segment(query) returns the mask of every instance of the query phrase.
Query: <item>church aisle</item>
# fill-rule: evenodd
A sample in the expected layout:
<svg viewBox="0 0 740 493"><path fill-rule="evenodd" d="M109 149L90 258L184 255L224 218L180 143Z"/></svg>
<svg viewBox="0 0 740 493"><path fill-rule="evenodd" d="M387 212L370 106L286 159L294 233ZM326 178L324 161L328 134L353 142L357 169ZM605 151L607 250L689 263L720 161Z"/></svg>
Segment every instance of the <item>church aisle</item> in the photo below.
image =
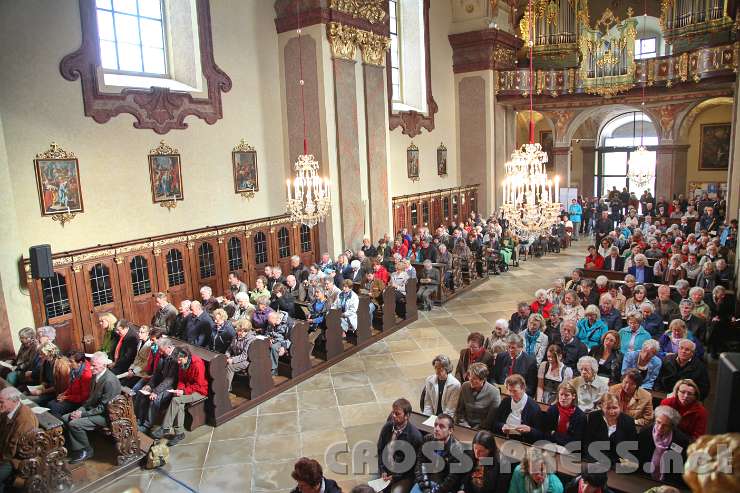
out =
<svg viewBox="0 0 740 493"><path fill-rule="evenodd" d="M419 312L419 320L231 421L217 428L203 426L187 436L185 441L170 449L170 463L164 468L176 478L201 493L231 491L275 492L289 491L296 485L290 476L295 459L305 456L318 460L324 468L325 476L336 480L345 492L371 478L366 475L339 474L326 467L325 452L331 444L346 443L349 450L360 441L368 441L369 449L374 450L380 428L390 412L390 404L399 397L407 397L416 411L425 377L433 373L431 361L438 354L448 355L455 365L469 332L478 331L487 336L496 318L510 318L518 301L532 301L535 289L551 286L552 282L582 265L586 243L582 241L558 255L520 262L520 267L500 276L492 277L474 289L429 312ZM143 492L169 491L173 493L186 490L168 478L156 472L137 470L100 491L113 493L136 487ZM339 462L348 462L349 454L339 454Z"/></svg>

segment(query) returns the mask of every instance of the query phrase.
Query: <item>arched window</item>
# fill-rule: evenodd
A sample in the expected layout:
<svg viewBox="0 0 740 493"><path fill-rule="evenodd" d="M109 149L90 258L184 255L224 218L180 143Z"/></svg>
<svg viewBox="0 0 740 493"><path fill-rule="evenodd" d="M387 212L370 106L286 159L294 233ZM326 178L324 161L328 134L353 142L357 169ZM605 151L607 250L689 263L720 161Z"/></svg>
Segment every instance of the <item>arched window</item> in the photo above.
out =
<svg viewBox="0 0 740 493"><path fill-rule="evenodd" d="M655 192L655 179L646 187L636 187L634 183L630 183L628 176L630 158L639 145L643 145L648 148L650 161L647 165L652 166L653 175L655 173L656 153L649 148L658 144L658 135L655 126L649 116L639 111L634 111L619 115L607 122L602 129L599 137L598 158L598 169L596 175L596 188L598 195L605 195L615 187L621 192L625 187L639 198L646 188L653 196Z"/></svg>
<svg viewBox="0 0 740 493"><path fill-rule="evenodd" d="M310 252L312 249L311 236L311 232L310 228L306 225L302 224L300 228L300 236L301 252L303 253Z"/></svg>
<svg viewBox="0 0 740 493"><path fill-rule="evenodd" d="M215 275L215 267L213 249L209 242L203 242L198 249L199 269L201 279L209 278Z"/></svg>
<svg viewBox="0 0 740 493"><path fill-rule="evenodd" d="M265 234L263 232L259 232L255 234L254 241L255 263L258 264L262 264L267 263L268 259L267 252L267 242Z"/></svg>
<svg viewBox="0 0 740 493"><path fill-rule="evenodd" d="M243 268L243 263L241 245L241 241L236 237L231 237L228 242L227 246L228 258L229 270L234 271L239 270Z"/></svg>
<svg viewBox="0 0 740 493"><path fill-rule="evenodd" d="M92 297L92 302L95 307L111 303L113 302L113 295L109 273L109 269L104 264L97 264L90 269L89 273Z"/></svg>
<svg viewBox="0 0 740 493"><path fill-rule="evenodd" d="M444 197L442 203L443 215L446 220L449 216L450 210L449 198L448 197Z"/></svg>
<svg viewBox="0 0 740 493"><path fill-rule="evenodd" d="M428 225L430 218L429 203L428 201L424 201L423 203L422 201L422 221L424 225Z"/></svg>
<svg viewBox="0 0 740 493"><path fill-rule="evenodd" d="M134 296L146 294L151 292L151 287L150 276L148 268L148 262L146 258L142 256L136 256L130 261L130 266L132 289ZM168 262L169 260L169 254L168 256Z"/></svg>
<svg viewBox="0 0 740 493"><path fill-rule="evenodd" d="M278 245L279 249L278 251L280 259L291 256L290 245L290 238L288 229L286 227L282 227L278 232Z"/></svg>
<svg viewBox="0 0 740 493"><path fill-rule="evenodd" d="M413 227L417 225L418 223L418 214L417 205L416 203L412 203L410 207L411 221L411 226Z"/></svg>
<svg viewBox="0 0 740 493"><path fill-rule="evenodd" d="M175 286L185 284L185 276L182 253L174 248L167 253L166 258L168 277L168 282L169 286Z"/></svg>
<svg viewBox="0 0 740 493"><path fill-rule="evenodd" d="M55 272L53 277L42 280L42 287L47 318L53 318L71 313L71 308L68 295L66 281L65 277L59 273Z"/></svg>
<svg viewBox="0 0 740 493"><path fill-rule="evenodd" d="M456 217L459 213L458 200L457 195L453 195L452 198L452 215Z"/></svg>

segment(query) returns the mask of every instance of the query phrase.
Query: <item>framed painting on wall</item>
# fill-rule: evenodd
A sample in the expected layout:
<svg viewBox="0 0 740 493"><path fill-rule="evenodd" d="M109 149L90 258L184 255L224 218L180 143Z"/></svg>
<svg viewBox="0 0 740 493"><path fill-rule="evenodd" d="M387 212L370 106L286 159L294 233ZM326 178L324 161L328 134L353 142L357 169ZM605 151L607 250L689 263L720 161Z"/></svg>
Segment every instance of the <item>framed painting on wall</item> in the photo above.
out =
<svg viewBox="0 0 740 493"><path fill-rule="evenodd" d="M438 176L442 177L447 176L447 149L442 142L439 146L437 149L437 166Z"/></svg>
<svg viewBox="0 0 740 493"><path fill-rule="evenodd" d="M84 212L84 208L82 196L78 161L75 155L59 147L56 143L52 143L49 150L36 155L34 163L37 185L42 216L53 216L57 214Z"/></svg>
<svg viewBox="0 0 740 493"><path fill-rule="evenodd" d="M547 170L550 171L554 170L553 142L553 132L549 130L542 130L539 134L542 151L546 153L548 157L548 161L546 167Z"/></svg>
<svg viewBox="0 0 740 493"><path fill-rule="evenodd" d="M721 123L719 124L702 124L700 128L700 143L699 166L699 170L727 170L729 166L730 143L731 137L731 123Z"/></svg>
<svg viewBox="0 0 740 493"><path fill-rule="evenodd" d="M233 148L232 153L232 159L235 193L251 197L258 189L257 151L242 139L239 145Z"/></svg>
<svg viewBox="0 0 740 493"><path fill-rule="evenodd" d="M407 173L408 177L411 181L415 181L419 180L419 150L417 146L412 142L407 149Z"/></svg>
<svg viewBox="0 0 740 493"><path fill-rule="evenodd" d="M159 147L151 150L149 156L149 169L153 203L158 203L180 201L184 199L184 195L181 168L181 157L178 150L167 145L161 140Z"/></svg>

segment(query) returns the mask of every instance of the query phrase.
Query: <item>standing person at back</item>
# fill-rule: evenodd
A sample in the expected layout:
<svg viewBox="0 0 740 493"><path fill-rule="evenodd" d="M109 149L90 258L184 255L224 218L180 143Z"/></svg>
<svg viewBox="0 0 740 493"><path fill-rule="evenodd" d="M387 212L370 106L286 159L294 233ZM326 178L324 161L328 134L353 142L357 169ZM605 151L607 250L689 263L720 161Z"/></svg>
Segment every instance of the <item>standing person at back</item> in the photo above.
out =
<svg viewBox="0 0 740 493"><path fill-rule="evenodd" d="M573 224L573 239L578 242L579 238L579 232L580 226L582 219L582 215L583 211L582 206L578 203L577 199L573 198L568 208L569 218Z"/></svg>

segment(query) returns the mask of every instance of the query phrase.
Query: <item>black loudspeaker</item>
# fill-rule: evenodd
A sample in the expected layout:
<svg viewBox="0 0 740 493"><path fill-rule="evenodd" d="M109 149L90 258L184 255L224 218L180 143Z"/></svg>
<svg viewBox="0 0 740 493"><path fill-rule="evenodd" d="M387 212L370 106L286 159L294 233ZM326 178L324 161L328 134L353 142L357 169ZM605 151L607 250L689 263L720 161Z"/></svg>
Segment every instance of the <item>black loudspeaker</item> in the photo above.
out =
<svg viewBox="0 0 740 493"><path fill-rule="evenodd" d="M714 416L712 420L711 431L712 434L719 434L740 431L740 420L736 419L740 411L740 353L722 353L720 356L716 388L715 392L716 396L713 411Z"/></svg>
<svg viewBox="0 0 740 493"><path fill-rule="evenodd" d="M43 245L36 245L29 248L29 253L32 278L37 279L44 279L53 277L54 273L53 271L51 245L45 244Z"/></svg>

